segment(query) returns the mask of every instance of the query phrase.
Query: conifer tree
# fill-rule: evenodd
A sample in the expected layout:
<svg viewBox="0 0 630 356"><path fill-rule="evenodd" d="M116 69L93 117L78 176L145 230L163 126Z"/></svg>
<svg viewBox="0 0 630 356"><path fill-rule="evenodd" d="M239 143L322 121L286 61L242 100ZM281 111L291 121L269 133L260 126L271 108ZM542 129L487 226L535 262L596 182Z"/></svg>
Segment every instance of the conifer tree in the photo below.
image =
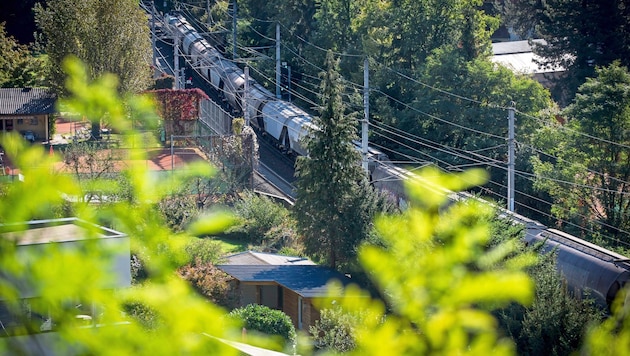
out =
<svg viewBox="0 0 630 356"><path fill-rule="evenodd" d="M351 140L358 138L352 115L345 115L345 108L342 99L342 79L338 72L338 62L330 51L326 58L327 72L321 74L322 78L320 115L313 120L319 129L304 139L310 156L299 158L296 164L296 174L299 179L295 210L299 229L303 237L307 254L317 260L334 268L343 263L351 262L356 253L356 245L366 237L369 230L371 216L366 216L365 206L357 198L365 195L369 188L367 180L359 165L360 157Z"/></svg>

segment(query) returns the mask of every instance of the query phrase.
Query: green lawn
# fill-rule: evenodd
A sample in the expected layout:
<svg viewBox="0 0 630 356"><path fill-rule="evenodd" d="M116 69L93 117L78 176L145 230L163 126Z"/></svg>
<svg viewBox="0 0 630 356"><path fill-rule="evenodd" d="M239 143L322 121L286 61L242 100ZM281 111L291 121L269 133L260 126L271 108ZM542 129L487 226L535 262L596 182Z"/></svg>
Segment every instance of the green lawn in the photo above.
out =
<svg viewBox="0 0 630 356"><path fill-rule="evenodd" d="M215 240L221 242L221 246L225 254L232 254L245 251L247 250L248 246L247 242L241 241L243 240L223 236L221 237L214 237Z"/></svg>

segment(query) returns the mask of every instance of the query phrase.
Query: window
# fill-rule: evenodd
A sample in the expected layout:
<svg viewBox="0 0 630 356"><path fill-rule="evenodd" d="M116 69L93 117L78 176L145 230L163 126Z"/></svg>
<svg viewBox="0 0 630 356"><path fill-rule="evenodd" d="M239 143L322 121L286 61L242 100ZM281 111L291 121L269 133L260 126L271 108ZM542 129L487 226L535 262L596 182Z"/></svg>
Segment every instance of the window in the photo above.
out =
<svg viewBox="0 0 630 356"><path fill-rule="evenodd" d="M298 329L300 330L302 329L303 315L302 308L303 310L303 298L300 296L298 296Z"/></svg>
<svg viewBox="0 0 630 356"><path fill-rule="evenodd" d="M17 120L17 124L20 125L22 125L24 120L22 118L18 118Z"/></svg>
<svg viewBox="0 0 630 356"><path fill-rule="evenodd" d="M37 124L38 126L38 119L35 117L34 117L30 119L30 125L36 126Z"/></svg>

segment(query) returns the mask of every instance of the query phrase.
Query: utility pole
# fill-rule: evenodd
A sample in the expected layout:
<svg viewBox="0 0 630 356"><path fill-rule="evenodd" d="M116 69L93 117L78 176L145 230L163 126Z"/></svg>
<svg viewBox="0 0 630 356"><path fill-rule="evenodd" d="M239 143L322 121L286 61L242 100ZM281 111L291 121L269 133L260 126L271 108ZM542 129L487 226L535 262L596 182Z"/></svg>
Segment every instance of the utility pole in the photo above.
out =
<svg viewBox="0 0 630 356"><path fill-rule="evenodd" d="M232 51L233 59L237 58L236 50L237 46L237 1L235 0L233 2L232 24L232 31L233 29L232 38L233 41L232 46L233 46Z"/></svg>
<svg viewBox="0 0 630 356"><path fill-rule="evenodd" d="M368 175L369 177L368 156L367 158L368 150L368 136L369 114L369 64L367 56L364 60L364 120L362 120L362 138L361 142L362 152L362 166Z"/></svg>
<svg viewBox="0 0 630 356"><path fill-rule="evenodd" d="M210 24L211 19L210 12L210 0L206 0L206 7L207 21L207 25L210 26L211 22Z"/></svg>
<svg viewBox="0 0 630 356"><path fill-rule="evenodd" d="M276 25L276 64L275 62L276 68L276 98L279 99L281 98L281 68L280 63L281 65L280 58L280 25L278 22Z"/></svg>
<svg viewBox="0 0 630 356"><path fill-rule="evenodd" d="M509 123L508 138L508 188L507 197L508 209L510 212L514 212L514 189L515 191L514 182L515 156L515 123L514 125L515 117L515 103L511 101L511 105L508 109L508 119Z"/></svg>
<svg viewBox="0 0 630 356"><path fill-rule="evenodd" d="M245 126L250 126L250 121L249 112L247 106L247 96L249 89L249 68L246 63L244 70L244 80L245 78L244 90L242 98L242 105L244 118L245 122Z"/></svg>

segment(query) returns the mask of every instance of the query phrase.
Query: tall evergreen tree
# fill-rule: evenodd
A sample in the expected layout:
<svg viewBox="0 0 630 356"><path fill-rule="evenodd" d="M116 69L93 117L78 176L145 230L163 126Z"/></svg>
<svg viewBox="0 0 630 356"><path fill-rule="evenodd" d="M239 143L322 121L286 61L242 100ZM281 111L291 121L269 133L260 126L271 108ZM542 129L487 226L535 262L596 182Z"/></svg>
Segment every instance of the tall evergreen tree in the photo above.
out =
<svg viewBox="0 0 630 356"><path fill-rule="evenodd" d="M345 108L342 99L342 79L338 72L338 62L330 51L326 59L327 70L322 76L320 115L313 120L319 129L305 139L309 156L297 158L296 173L299 179L295 210L299 230L303 237L307 254L333 268L350 261L356 254L356 248L360 241L366 237L370 228L371 217L357 197L366 196L366 191L370 188L366 183L367 179L360 166L360 156L351 141L357 138L353 115L344 115Z"/></svg>

